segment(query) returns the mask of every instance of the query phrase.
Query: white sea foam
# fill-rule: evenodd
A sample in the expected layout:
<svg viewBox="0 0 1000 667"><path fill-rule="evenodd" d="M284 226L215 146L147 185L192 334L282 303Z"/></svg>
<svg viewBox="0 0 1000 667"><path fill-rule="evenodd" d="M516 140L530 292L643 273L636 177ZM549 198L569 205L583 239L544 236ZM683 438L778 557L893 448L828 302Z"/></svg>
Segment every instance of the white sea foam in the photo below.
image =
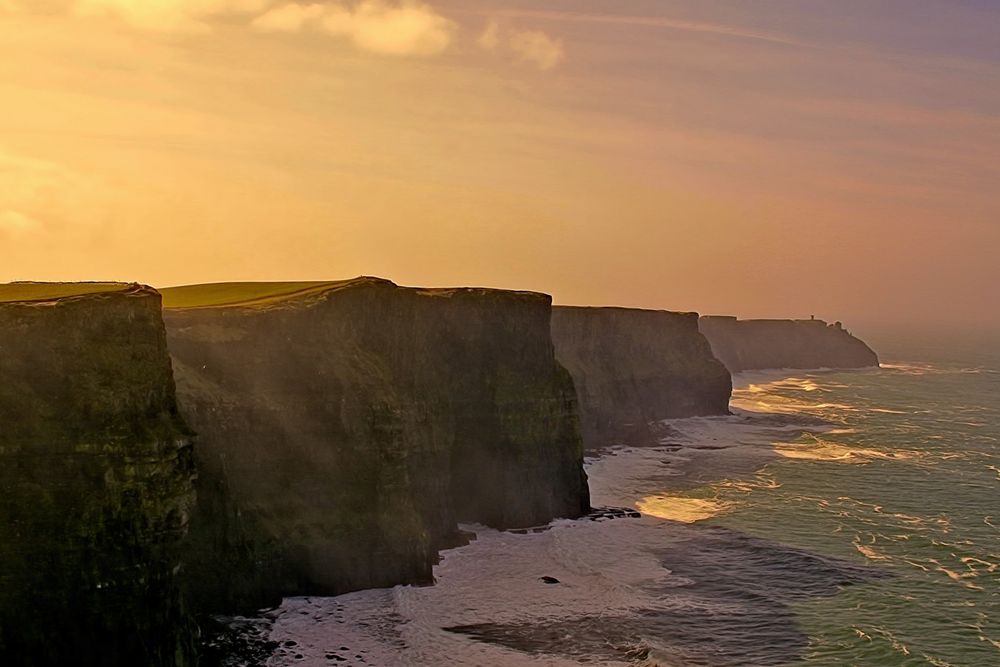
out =
<svg viewBox="0 0 1000 667"><path fill-rule="evenodd" d="M296 642L273 657L269 665L282 665L475 666L495 665L560 667L580 664L577 659L518 651L444 629L458 626L543 624L587 617L616 618L664 602L649 591L691 583L665 569L656 552L683 535L684 523L706 519L727 507L710 497L697 497L716 483L725 488L774 484L770 479L755 480L753 473L774 456L769 445L776 436L801 427L777 421L758 421L747 413L729 417L674 420L660 446L614 450L587 463L594 506L633 506L643 511L643 518L599 521L556 521L544 532L519 534L466 525L478 538L467 546L447 551L435 569L436 585L363 591L331 598L298 598L286 600L276 614L270 638L280 643ZM649 656L645 665L669 664ZM545 584L541 577L555 577L559 584ZM600 664L634 664L605 659Z"/></svg>
<svg viewBox="0 0 1000 667"><path fill-rule="evenodd" d="M650 583L670 576L644 546L649 548L662 537L653 519L619 520L604 522L556 522L548 532L524 535L501 532L477 526L465 526L476 531L479 538L468 546L446 552L435 572L437 584L429 587L400 586L390 590L364 591L334 598L286 599L270 636L278 642L295 641L294 652L304 656L300 661L277 655L272 664L330 664L327 654L343 655L349 664L393 665L574 665L578 662L551 656L541 658L447 631L443 628L489 623L500 624L536 623L579 616L629 613L651 602L642 590ZM545 576L558 578L559 585L544 584L540 579Z"/></svg>

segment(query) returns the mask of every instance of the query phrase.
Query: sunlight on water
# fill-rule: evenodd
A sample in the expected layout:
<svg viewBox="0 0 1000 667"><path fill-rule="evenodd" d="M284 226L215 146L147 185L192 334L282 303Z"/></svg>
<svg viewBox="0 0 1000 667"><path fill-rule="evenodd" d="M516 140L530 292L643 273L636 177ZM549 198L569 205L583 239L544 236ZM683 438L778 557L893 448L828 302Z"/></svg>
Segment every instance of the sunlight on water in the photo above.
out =
<svg viewBox="0 0 1000 667"><path fill-rule="evenodd" d="M671 496L660 495L644 497L635 504L641 513L664 519L688 523L693 523L714 517L727 509L728 505L715 500L702 499L679 496Z"/></svg>
<svg viewBox="0 0 1000 667"><path fill-rule="evenodd" d="M798 414L803 413L814 414L831 419L837 415L855 410L851 405L840 402L822 401L816 402L813 393L825 394L845 386L837 383L821 384L815 379L807 378L782 378L764 382L751 382L745 387L734 389L731 406L737 409L759 413Z"/></svg>
<svg viewBox="0 0 1000 667"><path fill-rule="evenodd" d="M826 461L839 461L857 463L863 463L872 452L868 450L859 450L832 443L813 444L779 443L774 446L775 452L787 458Z"/></svg>
<svg viewBox="0 0 1000 667"><path fill-rule="evenodd" d="M837 461L851 463L867 463L874 459L904 459L915 458L912 453L898 450L892 451L881 451L876 449L853 447L829 441L819 438L814 438L810 441L790 443L775 443L774 451L785 458L824 461Z"/></svg>

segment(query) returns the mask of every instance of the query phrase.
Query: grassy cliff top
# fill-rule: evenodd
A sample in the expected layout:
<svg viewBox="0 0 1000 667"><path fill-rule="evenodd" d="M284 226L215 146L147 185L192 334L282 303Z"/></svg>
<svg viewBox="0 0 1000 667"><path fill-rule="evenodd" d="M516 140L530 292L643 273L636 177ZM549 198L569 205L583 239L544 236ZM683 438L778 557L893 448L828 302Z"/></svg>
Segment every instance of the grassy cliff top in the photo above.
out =
<svg viewBox="0 0 1000 667"><path fill-rule="evenodd" d="M30 282L14 282L0 285L0 303L52 301L65 298L124 291L131 287L132 283L106 282L68 282L64 283Z"/></svg>
<svg viewBox="0 0 1000 667"><path fill-rule="evenodd" d="M700 314L690 311L676 311L661 309L641 308L617 306L604 306L570 305L557 304L553 306L553 312L574 313L586 313L619 314L644 316L653 315L659 315L678 316L688 318L692 317L697 318Z"/></svg>
<svg viewBox="0 0 1000 667"><path fill-rule="evenodd" d="M295 298L312 296L356 284L367 282L384 282L377 279L358 278L349 280L335 281L246 282L225 282L172 287L159 290L162 295L164 308L173 309L231 307L265 307Z"/></svg>
<svg viewBox="0 0 1000 667"><path fill-rule="evenodd" d="M363 276L352 279L333 281L247 282L235 282L213 283L165 288L159 290L162 295L164 309L187 309L238 307L263 309L296 299L308 298L343 289L376 285L397 287L392 281L374 277ZM463 287L459 288L408 288L421 295L448 298L471 293L518 295L524 297L539 298L545 296L532 292Z"/></svg>

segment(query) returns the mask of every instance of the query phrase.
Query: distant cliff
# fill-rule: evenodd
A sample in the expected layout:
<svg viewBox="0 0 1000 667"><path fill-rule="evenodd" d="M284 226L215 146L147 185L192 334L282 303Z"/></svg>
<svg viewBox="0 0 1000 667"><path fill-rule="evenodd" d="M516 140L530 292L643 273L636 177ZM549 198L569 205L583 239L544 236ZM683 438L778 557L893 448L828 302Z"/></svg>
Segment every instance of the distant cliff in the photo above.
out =
<svg viewBox="0 0 1000 667"><path fill-rule="evenodd" d="M178 415L158 293L147 287L119 284L23 284L0 285L0 638L0 665L182 666L194 663L194 629L187 619L173 575L179 563L178 547L193 500L193 464L188 432Z"/></svg>
<svg viewBox="0 0 1000 667"><path fill-rule="evenodd" d="M165 317L183 414L198 432L199 502L188 545L190 589L201 609L250 609L286 595L336 593L356 589L430 580L438 548L455 541L458 519L502 527L530 526L587 512L589 504L574 391L569 375L555 360L550 334L550 298L532 293L474 289L432 290L401 288L386 280L362 278L338 283L275 283L209 285L165 290Z"/></svg>
<svg viewBox="0 0 1000 667"><path fill-rule="evenodd" d="M557 307L553 310L552 331L557 357L572 375L581 408L581 418L586 444L590 448L616 443L647 442L655 439L655 422L669 418L726 414L732 387L729 371L713 356L707 340L698 332L698 314L617 308Z"/></svg>
<svg viewBox="0 0 1000 667"><path fill-rule="evenodd" d="M822 320L739 320L734 317L707 316L700 319L700 329L711 344L713 352L731 372L772 368L857 368L878 366L877 354L866 344L843 329L840 323L828 324Z"/></svg>

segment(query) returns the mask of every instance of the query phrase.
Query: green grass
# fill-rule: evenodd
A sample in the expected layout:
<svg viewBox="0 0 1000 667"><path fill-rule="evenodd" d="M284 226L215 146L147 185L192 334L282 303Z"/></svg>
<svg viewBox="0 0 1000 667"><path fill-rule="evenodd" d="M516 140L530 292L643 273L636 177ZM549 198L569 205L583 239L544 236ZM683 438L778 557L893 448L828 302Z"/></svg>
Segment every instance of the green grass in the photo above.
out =
<svg viewBox="0 0 1000 667"><path fill-rule="evenodd" d="M278 303L291 298L313 295L343 286L354 281L244 282L218 283L182 286L160 289L163 299L163 308L178 309L234 306L255 307L262 307Z"/></svg>
<svg viewBox="0 0 1000 667"><path fill-rule="evenodd" d="M0 284L0 303L17 302L49 301L68 297L122 291L128 287L130 283L102 282L47 283L37 282L16 282L5 284Z"/></svg>

